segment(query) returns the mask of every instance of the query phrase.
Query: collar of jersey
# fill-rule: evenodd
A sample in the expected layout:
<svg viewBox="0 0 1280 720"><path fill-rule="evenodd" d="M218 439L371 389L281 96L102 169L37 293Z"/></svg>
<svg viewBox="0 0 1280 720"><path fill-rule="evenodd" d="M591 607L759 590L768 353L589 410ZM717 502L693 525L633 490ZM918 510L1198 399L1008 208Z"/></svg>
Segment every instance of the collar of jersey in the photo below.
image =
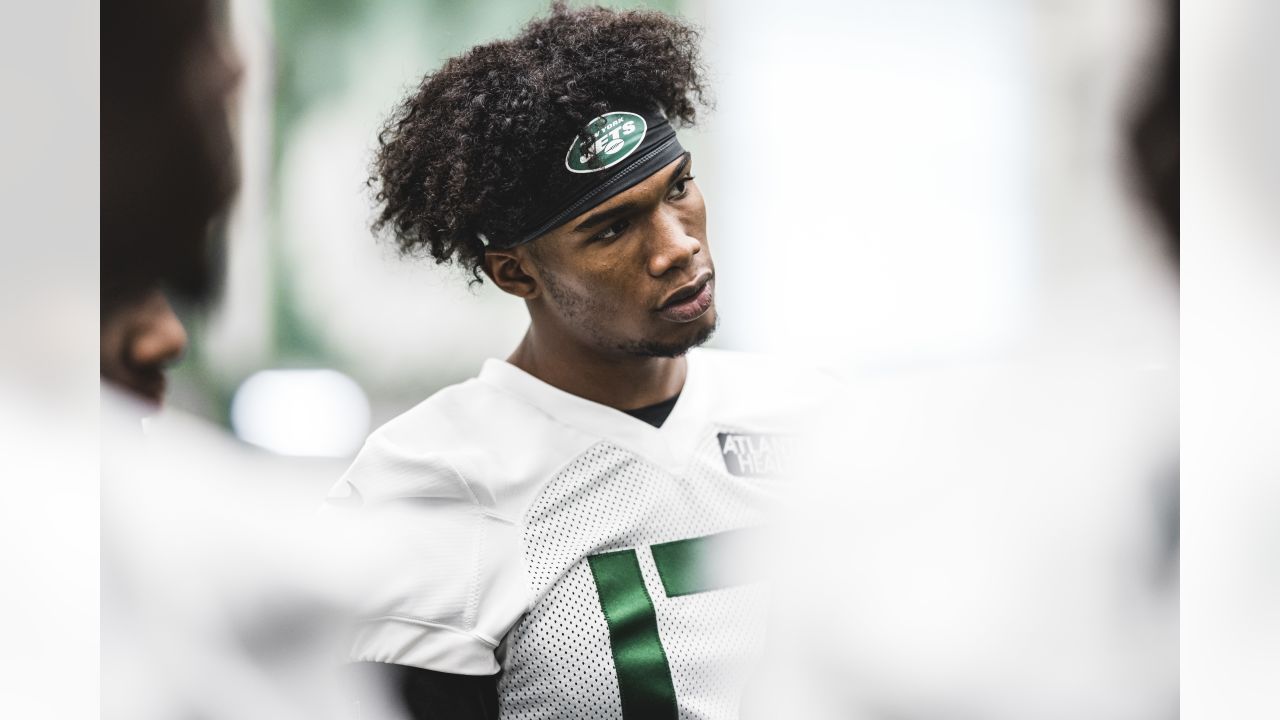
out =
<svg viewBox="0 0 1280 720"><path fill-rule="evenodd" d="M708 426L706 381L697 349L687 354L688 364L685 382L675 406L661 427L656 427L614 408L572 394L550 385L504 361L495 359L486 360L479 375L479 380L508 393L541 410L560 422L634 452L674 473L683 472Z"/></svg>

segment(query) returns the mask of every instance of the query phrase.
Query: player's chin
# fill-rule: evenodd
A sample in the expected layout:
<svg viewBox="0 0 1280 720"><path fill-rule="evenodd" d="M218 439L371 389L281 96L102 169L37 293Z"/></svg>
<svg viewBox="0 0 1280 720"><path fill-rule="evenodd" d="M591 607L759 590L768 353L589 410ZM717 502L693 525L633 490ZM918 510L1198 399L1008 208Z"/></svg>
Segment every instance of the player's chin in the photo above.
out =
<svg viewBox="0 0 1280 720"><path fill-rule="evenodd" d="M718 326L719 317L716 308L713 304L704 315L692 323L690 347L695 347L701 345L711 338Z"/></svg>
<svg viewBox="0 0 1280 720"><path fill-rule="evenodd" d="M681 356L693 348L702 345L712 337L718 325L718 316L713 305L708 311L698 318L692 321L678 324L674 327L668 326L662 337L653 339L649 346L655 349L654 355L660 354L664 356L673 357Z"/></svg>

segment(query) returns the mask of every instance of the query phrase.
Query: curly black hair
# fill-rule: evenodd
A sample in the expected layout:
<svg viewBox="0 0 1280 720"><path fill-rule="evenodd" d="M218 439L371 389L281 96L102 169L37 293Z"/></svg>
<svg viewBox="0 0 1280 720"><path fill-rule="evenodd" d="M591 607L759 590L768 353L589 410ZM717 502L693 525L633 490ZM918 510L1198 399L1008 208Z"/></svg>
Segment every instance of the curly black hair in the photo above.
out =
<svg viewBox="0 0 1280 720"><path fill-rule="evenodd" d="M479 280L485 249L476 233L497 239L516 237L558 191L552 170L561 162L569 140L593 118L619 108L661 110L676 127L694 124L698 105L708 105L697 29L680 20L656 11L617 11L600 7L572 9L557 1L547 16L530 21L515 38L483 44L447 61L437 72L427 75L414 93L399 106L382 129L369 181L378 210L372 227L377 233L389 228L402 254L428 255L438 263L457 262Z"/></svg>

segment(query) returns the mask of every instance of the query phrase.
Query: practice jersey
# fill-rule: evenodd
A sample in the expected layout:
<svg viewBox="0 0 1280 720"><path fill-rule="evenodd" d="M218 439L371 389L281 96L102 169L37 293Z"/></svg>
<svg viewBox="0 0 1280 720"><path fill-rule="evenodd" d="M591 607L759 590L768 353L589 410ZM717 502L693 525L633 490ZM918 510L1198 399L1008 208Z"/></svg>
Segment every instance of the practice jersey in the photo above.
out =
<svg viewBox="0 0 1280 720"><path fill-rule="evenodd" d="M785 484L785 470L796 449L796 433L817 400L815 377L755 356L708 350L691 351L685 383L676 405L660 427L550 386L503 361L487 360L478 377L444 389L376 431L329 496L331 505L362 507L358 515L377 518L378 532L395 533L414 559L391 587L370 589L372 610L355 639L352 660L386 662L472 676L498 673L501 717L512 720L543 718L735 718L762 640L766 589L741 562L719 559L756 538Z"/></svg>

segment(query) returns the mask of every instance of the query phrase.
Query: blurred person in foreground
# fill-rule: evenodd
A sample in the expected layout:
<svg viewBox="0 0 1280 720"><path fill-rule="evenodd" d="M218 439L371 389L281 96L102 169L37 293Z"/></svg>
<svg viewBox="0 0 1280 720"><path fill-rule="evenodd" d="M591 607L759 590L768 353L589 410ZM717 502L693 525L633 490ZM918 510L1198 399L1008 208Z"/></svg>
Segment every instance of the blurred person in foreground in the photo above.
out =
<svg viewBox="0 0 1280 720"><path fill-rule="evenodd" d="M1073 316L1044 324L1025 344L1003 354L946 367L867 378L853 386L858 401L825 424L831 432L794 481L826 502L798 509L771 558L783 577L773 679L753 699L753 717L1033 720L1167 720L1178 717L1178 391L1177 387L1178 127L1176 3L1168 2L1135 111L1115 125L1127 142L1135 195L1154 222L1149 235L1123 238L1128 242L1150 242L1162 251L1143 256L1156 267L1124 268L1129 284L1103 308L1092 305L1089 278L1073 289ZM1152 298L1141 281L1149 275L1163 280Z"/></svg>
<svg viewBox="0 0 1280 720"><path fill-rule="evenodd" d="M414 718L737 717L753 654L761 642L762 586L704 572L706 558L746 541L765 518L788 447L785 435L820 391L814 377L757 357L697 349L716 328L715 279L703 196L693 176L695 160L681 146L674 126L691 124L706 89L696 32L682 21L658 12L556 6L512 38L473 47L426 77L387 123L374 166L379 227L391 229L402 251L456 264L525 303L531 320L526 335L506 360L488 359L476 378L442 390L375 432L328 499L362 514L414 520L403 542L416 556L395 585L376 592L351 654L357 671L394 678Z"/></svg>
<svg viewBox="0 0 1280 720"><path fill-rule="evenodd" d="M228 104L241 71L224 35L213 25L211 3L186 0L170 3L124 0L107 5L102 17L101 206L101 376L112 388L157 406L165 390L164 369L182 354L188 338L170 303L171 295L199 303L210 299L218 277L211 225L226 211L238 183Z"/></svg>
<svg viewBox="0 0 1280 720"><path fill-rule="evenodd" d="M357 576L334 544L324 544L311 527L313 500L274 483L278 470L206 423L168 411L143 432L142 417L155 415L164 392L164 369L182 353L186 335L168 300L170 292L198 304L210 300L217 278L211 227L227 208L238 181L229 112L240 69L219 21L219 5L201 0L113 0L102 8L102 45L101 608L101 716L128 720L194 717L225 720L342 717L348 706L335 690L332 646L342 635L345 599L326 573L335 566Z"/></svg>

